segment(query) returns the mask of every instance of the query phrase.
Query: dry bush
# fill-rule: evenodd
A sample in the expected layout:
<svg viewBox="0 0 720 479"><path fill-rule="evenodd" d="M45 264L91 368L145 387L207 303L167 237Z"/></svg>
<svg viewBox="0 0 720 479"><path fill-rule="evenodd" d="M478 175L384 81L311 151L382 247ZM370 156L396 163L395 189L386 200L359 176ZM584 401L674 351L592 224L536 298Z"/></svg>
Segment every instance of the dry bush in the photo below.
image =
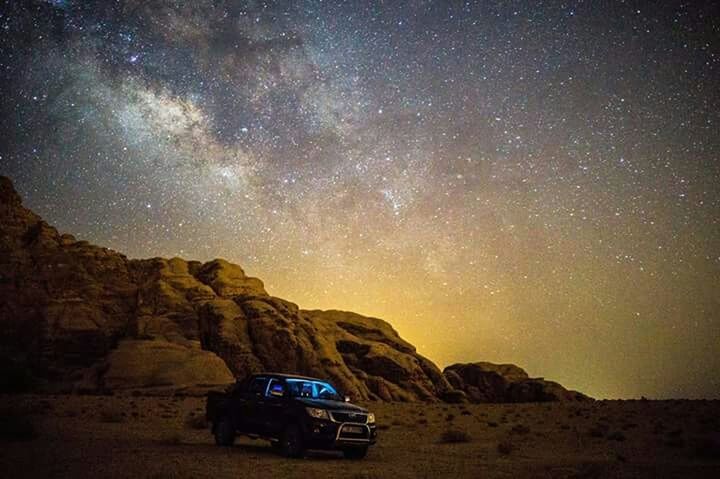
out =
<svg viewBox="0 0 720 479"><path fill-rule="evenodd" d="M516 434L526 434L530 432L530 428L522 424L518 424L514 426L513 426L511 430L511 433Z"/></svg>
<svg viewBox="0 0 720 479"><path fill-rule="evenodd" d="M607 425L605 424L597 424L597 425L589 430L588 433L590 437L599 438L605 437L608 431L607 430Z"/></svg>
<svg viewBox="0 0 720 479"><path fill-rule="evenodd" d="M487 423L488 427L496 428L500 426L499 425L497 422L492 421L488 421Z"/></svg>
<svg viewBox="0 0 720 479"><path fill-rule="evenodd" d="M621 442L625 440L626 438L624 434L620 431L616 431L608 435L607 438L609 440L613 440Z"/></svg>
<svg viewBox="0 0 720 479"><path fill-rule="evenodd" d="M497 448L498 452L502 455L509 455L514 451L515 447L513 443L508 440L504 440L499 443L498 444Z"/></svg>
<svg viewBox="0 0 720 479"><path fill-rule="evenodd" d="M205 417L200 415L196 416L191 414L187 417L185 422L186 426L191 429L202 430L207 429L209 426L207 421Z"/></svg>
<svg viewBox="0 0 720 479"><path fill-rule="evenodd" d="M161 442L164 444L173 446L182 444L183 442L182 436L179 432L175 431L167 434L162 438Z"/></svg>
<svg viewBox="0 0 720 479"><path fill-rule="evenodd" d="M466 431L458 430L445 430L441 435L439 442L444 444L459 443L466 443L472 440L470 435Z"/></svg>
<svg viewBox="0 0 720 479"><path fill-rule="evenodd" d="M449 415L448 413L445 419L448 422L450 422L454 420L455 419L455 415L451 413Z"/></svg>
<svg viewBox="0 0 720 479"><path fill-rule="evenodd" d="M101 411L100 416L100 421L104 423L121 423L125 420L124 416L121 411L110 409L106 409Z"/></svg>

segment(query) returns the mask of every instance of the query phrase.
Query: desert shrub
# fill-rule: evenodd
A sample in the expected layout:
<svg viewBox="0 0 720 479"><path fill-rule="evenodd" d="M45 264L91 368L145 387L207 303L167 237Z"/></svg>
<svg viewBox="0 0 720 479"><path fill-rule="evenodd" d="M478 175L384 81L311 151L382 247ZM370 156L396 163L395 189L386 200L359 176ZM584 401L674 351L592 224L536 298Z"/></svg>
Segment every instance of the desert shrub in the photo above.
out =
<svg viewBox="0 0 720 479"><path fill-rule="evenodd" d="M455 443L466 443L471 441L471 437L467 432L460 430L447 430L442 433L439 442L444 444Z"/></svg>
<svg viewBox="0 0 720 479"><path fill-rule="evenodd" d="M597 438L601 438L605 436L607 432L607 426L604 424L597 424L596 426L591 428L588 432L589 436L592 437Z"/></svg>
<svg viewBox="0 0 720 479"><path fill-rule="evenodd" d="M597 463L587 462L581 464L578 471L572 477L576 479L596 479L606 477L612 477L609 473L607 465Z"/></svg>
<svg viewBox="0 0 720 479"><path fill-rule="evenodd" d="M454 420L455 419L455 415L451 413L449 415L448 413L445 419L448 422L450 422Z"/></svg>
<svg viewBox="0 0 720 479"><path fill-rule="evenodd" d="M526 434L530 432L530 428L522 424L518 424L518 425L513 426L511 430L511 433L518 434Z"/></svg>
<svg viewBox="0 0 720 479"><path fill-rule="evenodd" d="M124 421L124 415L120 411L112 409L106 409L101 411L100 416L100 421L106 423L120 423Z"/></svg>
<svg viewBox="0 0 720 479"><path fill-rule="evenodd" d="M514 447L513 443L507 440L504 440L499 443L498 444L497 448L498 452L502 455L508 455L512 453L514 451L515 447Z"/></svg>
<svg viewBox="0 0 720 479"><path fill-rule="evenodd" d="M166 434L161 441L163 444L174 446L179 445L183 443L182 435L178 431Z"/></svg>
<svg viewBox="0 0 720 479"><path fill-rule="evenodd" d="M499 425L497 422L492 421L488 421L487 423L488 427L491 427L495 428L500 426Z"/></svg>
<svg viewBox="0 0 720 479"><path fill-rule="evenodd" d="M0 440L13 442L26 441L34 440L37 436L37 431L33 422L29 417L16 411L2 411L0 414Z"/></svg>
<svg viewBox="0 0 720 479"><path fill-rule="evenodd" d="M471 412L469 410L465 409L463 410L461 410L461 415L467 416L471 415Z"/></svg>
<svg viewBox="0 0 720 479"><path fill-rule="evenodd" d="M208 428L208 423L205 417L201 415L192 415L192 414L187 417L185 422L186 426L191 429L202 430Z"/></svg>
<svg viewBox="0 0 720 479"><path fill-rule="evenodd" d="M424 425L428 423L428 420L424 418L422 418L418 420L418 424L420 424Z"/></svg>
<svg viewBox="0 0 720 479"><path fill-rule="evenodd" d="M627 438L625 436L621 431L617 431L608 435L607 438L608 440L623 441Z"/></svg>

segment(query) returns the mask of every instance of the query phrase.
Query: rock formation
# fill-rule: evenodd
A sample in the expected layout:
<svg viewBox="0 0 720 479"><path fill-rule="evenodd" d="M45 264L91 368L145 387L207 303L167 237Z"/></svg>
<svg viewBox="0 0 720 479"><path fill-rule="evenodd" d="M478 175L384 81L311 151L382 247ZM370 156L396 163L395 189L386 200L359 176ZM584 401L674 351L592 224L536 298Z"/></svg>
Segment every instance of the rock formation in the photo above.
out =
<svg viewBox="0 0 720 479"><path fill-rule="evenodd" d="M472 402L536 402L559 401L583 401L590 398L578 392L566 389L557 383L539 378L530 378L522 368L511 364L495 364L484 362L465 364L455 364L445 368L444 375L455 389L464 392L467 399Z"/></svg>
<svg viewBox="0 0 720 479"><path fill-rule="evenodd" d="M22 204L9 179L0 176L0 364L26 365L51 388L79 391L98 391L149 388L182 388L229 383L252 372L268 370L310 375L332 379L345 393L359 399L402 400L461 400L482 401L569 398L561 386L529 379L521 369L493 370L486 365L451 366L444 375L432 362L421 356L386 321L341 311L303 311L293 303L267 294L261 280L247 276L240 266L218 259L205 263L178 258L131 260L123 255L58 232Z"/></svg>

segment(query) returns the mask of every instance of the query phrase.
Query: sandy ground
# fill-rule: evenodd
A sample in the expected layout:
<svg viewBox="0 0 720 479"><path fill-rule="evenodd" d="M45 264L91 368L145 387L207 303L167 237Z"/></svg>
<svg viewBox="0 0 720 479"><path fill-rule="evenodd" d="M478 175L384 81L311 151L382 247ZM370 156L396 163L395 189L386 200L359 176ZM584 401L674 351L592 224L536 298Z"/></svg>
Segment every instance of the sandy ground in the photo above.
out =
<svg viewBox="0 0 720 479"><path fill-rule="evenodd" d="M378 415L379 441L363 461L349 461L334 453L315 453L302 460L290 460L276 455L264 441L241 438L232 449L216 447L208 430L203 427L204 398L189 397L77 396L0 396L2 415L29 417L38 435L32 440L17 441L6 430L0 443L0 477L74 477L227 478L248 477L362 478L499 477L585 478L608 477L720 477L720 401L604 401L582 404L458 405L430 404L366 404ZM443 442L443 434L449 431L458 442Z"/></svg>

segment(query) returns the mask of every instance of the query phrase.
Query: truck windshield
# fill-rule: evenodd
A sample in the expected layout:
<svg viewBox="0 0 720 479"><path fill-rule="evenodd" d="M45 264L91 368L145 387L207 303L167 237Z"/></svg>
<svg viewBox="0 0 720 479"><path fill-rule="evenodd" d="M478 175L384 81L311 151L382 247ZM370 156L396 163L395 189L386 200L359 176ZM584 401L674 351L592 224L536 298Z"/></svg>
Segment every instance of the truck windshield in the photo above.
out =
<svg viewBox="0 0 720 479"><path fill-rule="evenodd" d="M315 399L319 399L342 400L342 399L335 389L327 382L298 379L286 379L289 395L295 397L303 397Z"/></svg>

